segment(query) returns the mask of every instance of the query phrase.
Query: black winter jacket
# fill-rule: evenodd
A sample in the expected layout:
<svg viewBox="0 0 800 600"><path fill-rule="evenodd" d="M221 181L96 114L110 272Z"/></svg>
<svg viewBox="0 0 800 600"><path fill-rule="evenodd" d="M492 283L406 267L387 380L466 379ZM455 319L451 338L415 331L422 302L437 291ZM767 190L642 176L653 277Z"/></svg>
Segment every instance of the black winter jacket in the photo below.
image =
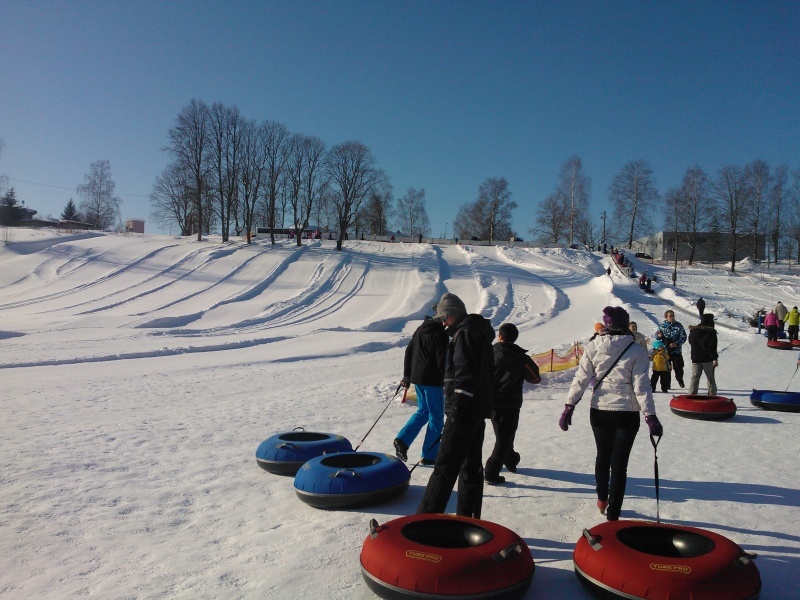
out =
<svg viewBox="0 0 800 600"><path fill-rule="evenodd" d="M406 348L404 362L404 381L408 384L414 384L426 386L443 386L444 378L444 365L449 339L442 324L438 322L433 321L431 317L426 317L424 321L413 334L411 341Z"/></svg>
<svg viewBox="0 0 800 600"><path fill-rule="evenodd" d="M704 363L711 362L718 359L717 346L717 332L713 327L701 325L691 326L688 340L691 348L691 359L692 363Z"/></svg>
<svg viewBox="0 0 800 600"><path fill-rule="evenodd" d="M445 408L448 415L457 413L467 416L487 418L491 415L492 404L494 364L492 346L494 331L489 321L478 314L469 314L452 327L448 328L447 332L451 337L446 356L444 385L445 389Z"/></svg>
<svg viewBox="0 0 800 600"><path fill-rule="evenodd" d="M541 379L538 367L524 349L514 343L506 342L499 342L493 345L494 363L494 386L493 409L512 409L521 407L523 398L523 380L532 383L539 383Z"/></svg>

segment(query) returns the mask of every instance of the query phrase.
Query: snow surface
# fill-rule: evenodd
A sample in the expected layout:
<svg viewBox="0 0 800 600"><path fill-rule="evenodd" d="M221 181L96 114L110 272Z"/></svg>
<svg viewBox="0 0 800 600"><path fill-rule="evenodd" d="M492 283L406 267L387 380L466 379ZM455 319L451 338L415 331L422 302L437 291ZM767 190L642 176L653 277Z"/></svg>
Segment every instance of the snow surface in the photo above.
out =
<svg viewBox="0 0 800 600"><path fill-rule="evenodd" d="M431 468L415 468L408 493L390 503L365 509L321 511L298 500L291 480L259 469L254 452L263 439L297 427L343 434L357 446L386 406L387 411L361 445L363 450L390 452L393 438L414 409L391 399L401 376L404 346L434 300L446 290L460 295L470 310L490 318L495 327L508 320L520 326L520 344L535 353L587 340L605 304L623 304L646 335L652 335L666 308L673 307L684 326L698 322L693 304L701 294L720 322L719 392L736 400L738 415L725 422L692 421L671 414L664 393L654 398L666 432L658 448L662 521L712 529L757 554L765 599L800 598L800 485L797 480L800 414L761 411L748 402L751 388L800 390L795 352L773 350L742 320L756 308L800 304L800 269L739 264L736 274L708 267L679 267L677 290L668 285L672 268L633 261L637 269L659 274L655 295L646 295L617 269L607 277L608 256L576 250L350 242L338 253L330 241L248 245L150 235L61 234L42 230L14 230L13 242L0 248L0 390L3 422L0 449L0 595L4 598L372 598L360 575L359 554L371 517L381 522L415 512ZM527 387L516 447L523 457L517 474L506 474L508 485L486 488L482 517L512 529L527 541L538 567L526 598L588 598L573 573L571 555L582 530L604 520L596 510L593 477L594 444L588 422L588 396L578 407L569 433L557 426L572 372L545 375L542 385ZM641 430L632 453L623 518L656 519L652 445ZM420 451L420 435L409 453L416 460ZM495 441L489 426L484 456Z"/></svg>

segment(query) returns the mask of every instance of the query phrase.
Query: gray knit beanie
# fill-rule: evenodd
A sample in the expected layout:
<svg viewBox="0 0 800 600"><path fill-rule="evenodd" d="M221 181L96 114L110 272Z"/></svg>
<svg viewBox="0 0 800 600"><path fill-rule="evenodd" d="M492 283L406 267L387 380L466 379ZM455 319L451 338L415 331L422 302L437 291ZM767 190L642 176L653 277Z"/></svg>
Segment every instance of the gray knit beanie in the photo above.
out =
<svg viewBox="0 0 800 600"><path fill-rule="evenodd" d="M466 307L460 298L454 294L448 293L444 293L438 303L433 306L435 313L433 320L439 322L445 321L447 317L452 316L463 317L467 315Z"/></svg>

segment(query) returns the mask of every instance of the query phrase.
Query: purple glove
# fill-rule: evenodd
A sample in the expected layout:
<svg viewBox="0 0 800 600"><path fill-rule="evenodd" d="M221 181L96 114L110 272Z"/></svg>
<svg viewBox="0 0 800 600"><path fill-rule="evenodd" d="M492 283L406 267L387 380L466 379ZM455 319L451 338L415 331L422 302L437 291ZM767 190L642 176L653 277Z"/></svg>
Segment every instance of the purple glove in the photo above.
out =
<svg viewBox="0 0 800 600"><path fill-rule="evenodd" d="M645 421L649 428L650 435L657 437L661 437L663 434L663 427L656 415L649 415L645 417Z"/></svg>
<svg viewBox="0 0 800 600"><path fill-rule="evenodd" d="M566 404L563 412L560 418L559 422L559 426L563 431L567 431L571 424L572 414L574 410L574 405Z"/></svg>

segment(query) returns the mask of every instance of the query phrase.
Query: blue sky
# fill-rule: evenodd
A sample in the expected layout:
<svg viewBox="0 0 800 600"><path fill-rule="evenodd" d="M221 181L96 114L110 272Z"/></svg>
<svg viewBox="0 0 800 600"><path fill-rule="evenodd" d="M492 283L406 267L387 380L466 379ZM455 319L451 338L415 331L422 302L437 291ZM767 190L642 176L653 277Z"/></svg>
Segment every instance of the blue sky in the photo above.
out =
<svg viewBox="0 0 800 600"><path fill-rule="evenodd" d="M176 115L192 98L238 106L244 117L283 121L291 131L320 136L329 146L351 139L366 143L390 178L397 198L410 187L425 188L433 235L450 234L458 206L476 199L479 185L488 177L506 177L518 207L514 213L514 229L527 240L537 204L554 190L561 164L578 154L592 182L592 214L607 209L608 186L627 161L649 160L660 191L679 185L686 168L698 163L713 177L722 166L746 164L760 157L772 167L785 161L793 170L800 167L800 2L568 2L366 2L36 2L5 0L0 6L0 138L5 141L0 167L26 205L57 218L95 160L109 160L125 218L145 218L148 232L158 232L149 217L149 192L169 158L162 150Z"/></svg>

